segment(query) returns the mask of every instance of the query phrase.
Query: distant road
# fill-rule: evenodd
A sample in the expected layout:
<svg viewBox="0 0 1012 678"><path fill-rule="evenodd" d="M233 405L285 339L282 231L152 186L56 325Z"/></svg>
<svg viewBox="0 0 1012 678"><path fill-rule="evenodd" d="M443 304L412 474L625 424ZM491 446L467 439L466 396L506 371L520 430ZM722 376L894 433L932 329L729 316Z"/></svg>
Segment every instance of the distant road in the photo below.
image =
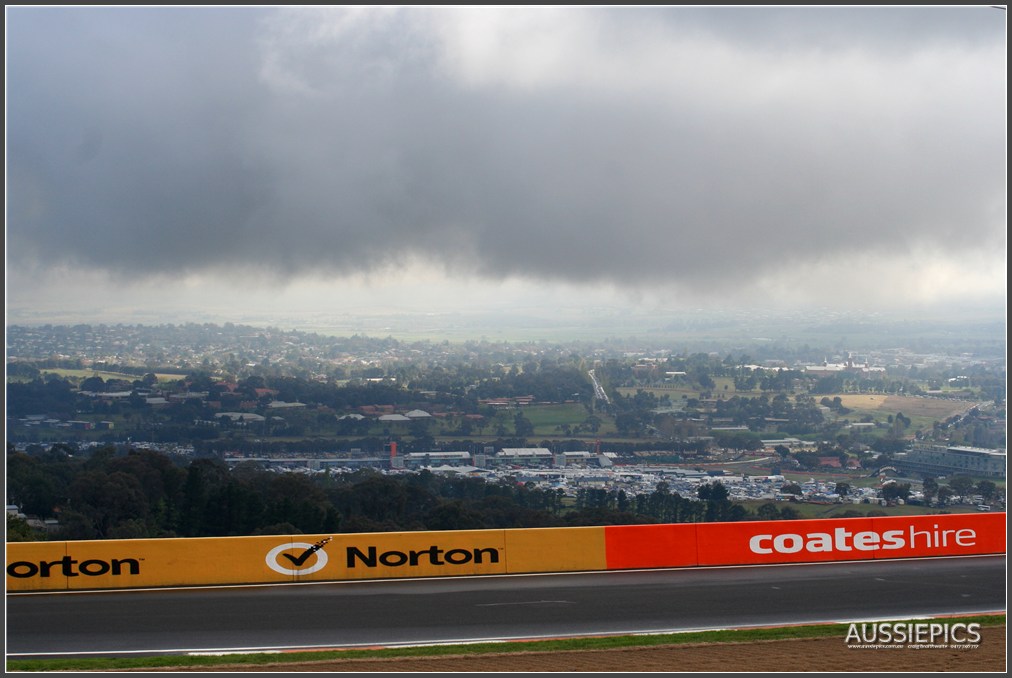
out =
<svg viewBox="0 0 1012 678"><path fill-rule="evenodd" d="M596 378L595 372L592 368L588 373L592 382L596 398L604 401L606 404L610 404L610 400L604 389L600 385Z"/></svg>
<svg viewBox="0 0 1012 678"><path fill-rule="evenodd" d="M1006 611L1005 555L777 566L700 568L546 575L471 577L192 589L46 594L7 594L7 658L70 656L117 656L259 649L334 648L389 646L408 644L673 631L800 623L860 621Z"/></svg>

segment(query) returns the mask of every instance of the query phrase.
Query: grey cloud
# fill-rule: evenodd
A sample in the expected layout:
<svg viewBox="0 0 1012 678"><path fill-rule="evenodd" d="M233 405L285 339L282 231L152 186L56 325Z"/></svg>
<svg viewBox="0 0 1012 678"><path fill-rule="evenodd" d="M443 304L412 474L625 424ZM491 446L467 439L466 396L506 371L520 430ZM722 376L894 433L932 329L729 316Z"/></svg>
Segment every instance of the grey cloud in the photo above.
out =
<svg viewBox="0 0 1012 678"><path fill-rule="evenodd" d="M599 43L614 51L632 43L648 23L652 40L707 37L741 52L772 49L797 59L825 59L840 82L801 82L796 90L760 103L724 90L713 100L679 84L622 95L574 83L527 89L459 82L442 65L437 13L404 9L369 17L343 32L329 31L285 10L103 10L62 8L11 11L8 15L8 256L85 266L138 275L253 267L281 276L362 271L418 255L463 271L578 281L740 283L771 269L814 258L873 250L906 252L923 242L957 250L1000 239L1004 199L1004 83L985 80L1005 70L987 60L1004 56L1004 16L988 17L978 8L869 10L825 13L815 10L584 10L598 17ZM885 72L917 73L897 66L932 57L947 52L977 71L941 73L930 86L897 81L894 94L862 83L879 78L877 58ZM714 88L728 80L714 71Z"/></svg>
<svg viewBox="0 0 1012 678"><path fill-rule="evenodd" d="M637 32L649 25L663 24L683 35L700 35L742 46L772 50L816 49L823 50L869 50L881 53L899 53L928 45L957 45L999 43L1004 41L1004 32L996 29L996 24L1004 24L1004 13L988 6L967 7L939 6L904 7L790 6L771 7L755 6L720 7L665 7L639 8L635 13L619 8L608 10L609 21L621 28Z"/></svg>

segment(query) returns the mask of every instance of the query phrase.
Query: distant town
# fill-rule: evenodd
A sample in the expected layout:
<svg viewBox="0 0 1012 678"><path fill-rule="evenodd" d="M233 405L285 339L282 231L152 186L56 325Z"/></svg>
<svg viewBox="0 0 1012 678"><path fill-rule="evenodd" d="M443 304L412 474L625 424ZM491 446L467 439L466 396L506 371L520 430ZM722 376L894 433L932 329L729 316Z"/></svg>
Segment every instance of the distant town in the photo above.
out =
<svg viewBox="0 0 1012 678"><path fill-rule="evenodd" d="M736 350L688 351L630 341L550 343L405 341L357 336L343 338L227 323L173 326L8 326L6 428L9 470L12 455L87 459L96 454L157 453L184 467L196 460L210 460L226 469L313 476L372 472L396 476L424 472L537 488L585 505L592 490L616 507L619 497L649 496L663 486L665 491L696 498L716 481L727 498L758 510L762 505L864 506L864 511L897 506L942 510L1003 509L1006 468L1005 356L948 350L918 352L894 346L856 351L759 343ZM29 517L18 500L27 491L8 473L8 513ZM34 526L58 518L34 505Z"/></svg>

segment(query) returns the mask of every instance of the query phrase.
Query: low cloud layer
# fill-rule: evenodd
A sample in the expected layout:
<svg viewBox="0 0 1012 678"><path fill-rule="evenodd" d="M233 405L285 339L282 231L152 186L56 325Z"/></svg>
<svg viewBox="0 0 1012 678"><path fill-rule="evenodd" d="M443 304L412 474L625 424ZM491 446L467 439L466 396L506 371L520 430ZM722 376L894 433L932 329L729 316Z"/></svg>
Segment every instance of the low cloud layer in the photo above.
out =
<svg viewBox="0 0 1012 678"><path fill-rule="evenodd" d="M7 9L7 219L8 263L78 267L131 277L260 272L283 280L359 274L421 260L454 274L628 286L670 284L690 289L743 286L793 267L942 251L955 260L1004 259L1006 211L1006 15L994 8L499 8L63 8Z"/></svg>

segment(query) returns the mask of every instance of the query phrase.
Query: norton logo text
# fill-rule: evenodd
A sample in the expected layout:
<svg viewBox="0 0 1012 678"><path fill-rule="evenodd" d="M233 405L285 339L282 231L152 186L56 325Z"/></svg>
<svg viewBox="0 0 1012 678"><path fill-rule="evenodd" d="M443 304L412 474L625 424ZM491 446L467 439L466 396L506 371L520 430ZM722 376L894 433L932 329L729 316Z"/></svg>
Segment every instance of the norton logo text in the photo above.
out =
<svg viewBox="0 0 1012 678"><path fill-rule="evenodd" d="M90 576L100 576L108 574L116 576L125 574L134 575L140 575L140 561L135 558L115 558L108 561L99 559L91 559L79 561L67 555L59 560L34 562L24 561L11 562L6 569L8 575L14 578L25 579L37 576L44 578L54 576L76 577L81 575Z"/></svg>
<svg viewBox="0 0 1012 678"><path fill-rule="evenodd" d="M391 550L380 553L375 546L368 547L366 553L355 547L347 546L347 568L354 568L358 563L371 568L380 565L389 567L416 566L427 563L434 566L449 565L461 565L470 563L483 564L487 555L489 563L499 563L499 551L494 548L454 549L444 551L434 544L427 549L404 551Z"/></svg>
<svg viewBox="0 0 1012 678"><path fill-rule="evenodd" d="M380 551L375 545L363 549L355 546L346 546L346 567L350 569L358 567L372 568L428 565L435 566L500 563L500 554L497 548L445 549L433 545L423 549L401 551L397 550ZM327 538L314 544L295 542L282 544L270 550L266 557L266 563L270 569L283 575L298 576L311 574L322 570L330 560L322 547L333 538Z"/></svg>
<svg viewBox="0 0 1012 678"><path fill-rule="evenodd" d="M913 525L907 530L888 530L881 533L873 531L852 532L843 527L838 527L832 532L815 532L804 534L783 533L778 535L761 534L749 538L749 548L753 553L762 554L782 553L787 554L797 553L803 550L814 553L821 552L871 551L910 548L942 549L956 547L970 547L976 544L976 532L971 529L939 529L937 524L931 529L917 530Z"/></svg>

